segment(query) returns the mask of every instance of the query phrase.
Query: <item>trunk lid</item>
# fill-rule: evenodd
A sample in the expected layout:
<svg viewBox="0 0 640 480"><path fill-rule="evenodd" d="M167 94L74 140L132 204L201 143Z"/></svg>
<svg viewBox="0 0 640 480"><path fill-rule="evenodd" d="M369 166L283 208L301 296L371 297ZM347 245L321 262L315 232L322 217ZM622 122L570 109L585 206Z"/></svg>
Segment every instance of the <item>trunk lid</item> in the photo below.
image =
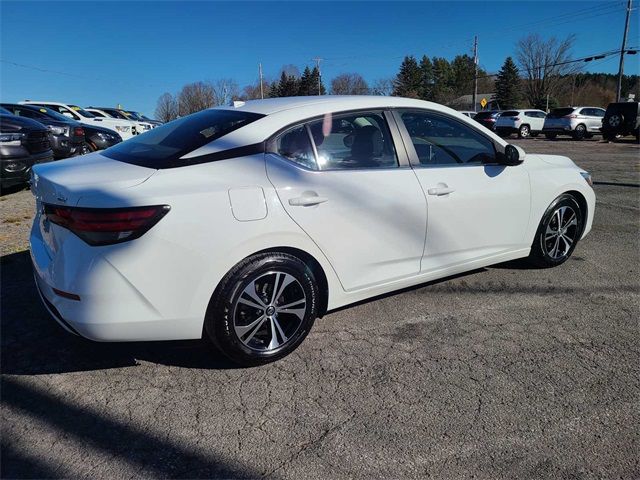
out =
<svg viewBox="0 0 640 480"><path fill-rule="evenodd" d="M38 165L33 169L32 178L32 191L38 203L46 203L70 206L77 206L81 197L98 194L115 196L121 194L122 190L142 183L152 176L157 170L126 163L108 158L97 152L52 163Z"/></svg>

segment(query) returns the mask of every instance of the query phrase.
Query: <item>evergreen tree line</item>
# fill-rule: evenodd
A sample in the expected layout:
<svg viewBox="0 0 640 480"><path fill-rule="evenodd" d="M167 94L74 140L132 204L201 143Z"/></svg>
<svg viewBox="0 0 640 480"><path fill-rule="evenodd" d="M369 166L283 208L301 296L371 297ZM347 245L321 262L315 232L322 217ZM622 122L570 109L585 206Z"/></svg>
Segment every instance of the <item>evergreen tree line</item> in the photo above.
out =
<svg viewBox="0 0 640 480"><path fill-rule="evenodd" d="M472 57L464 53L451 59L423 55L419 61L412 54L403 58L396 76L377 80L371 87L360 74L354 72L341 74L331 80L328 92L318 68L306 66L301 74L295 65L284 65L276 81L264 80L261 85L259 80L241 90L233 79L223 79L212 82L197 82L186 85L176 94L164 93L158 100L156 116L160 121L168 121L216 105L227 104L232 101L279 97L334 94L343 95L357 95L362 94L403 96L458 106L453 100L473 93L476 68ZM570 35L564 40L554 38L544 39L537 35L530 35L518 41L515 58L507 57L497 75L490 75L480 66L477 70L479 95L495 94L493 100L500 109L523 108L550 108L567 105L583 105L604 106L615 100L617 76L613 74L580 72L582 65L570 61L574 37ZM640 81L638 75L624 75L622 85L623 96L633 93L640 99Z"/></svg>

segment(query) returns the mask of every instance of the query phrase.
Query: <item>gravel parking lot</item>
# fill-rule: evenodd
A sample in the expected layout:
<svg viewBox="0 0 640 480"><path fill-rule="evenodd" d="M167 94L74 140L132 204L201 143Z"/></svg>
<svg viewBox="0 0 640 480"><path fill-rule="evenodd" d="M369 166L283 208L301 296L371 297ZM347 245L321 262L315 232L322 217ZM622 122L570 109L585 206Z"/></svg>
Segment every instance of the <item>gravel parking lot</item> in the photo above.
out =
<svg viewBox="0 0 640 480"><path fill-rule="evenodd" d="M56 325L40 304L32 279L27 240L33 206L30 191L0 197L1 246L2 478L252 477L287 478L581 478L639 478L640 470L640 149L636 143L536 139L513 141L529 152L565 154L594 174L598 199L593 230L565 265L551 270L529 269L518 263L499 265L364 303L325 315L296 353L277 363L253 369L236 369L202 342L96 344L69 335Z"/></svg>

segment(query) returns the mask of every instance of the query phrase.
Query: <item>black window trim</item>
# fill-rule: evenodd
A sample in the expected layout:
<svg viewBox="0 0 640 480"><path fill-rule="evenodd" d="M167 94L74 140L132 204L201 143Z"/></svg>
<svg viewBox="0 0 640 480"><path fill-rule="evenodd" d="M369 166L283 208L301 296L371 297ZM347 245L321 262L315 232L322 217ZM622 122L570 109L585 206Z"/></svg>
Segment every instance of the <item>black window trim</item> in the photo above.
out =
<svg viewBox="0 0 640 480"><path fill-rule="evenodd" d="M503 166L504 164L500 161L500 157L504 155L505 148L483 132L473 124L464 122L457 118L449 115L447 113L425 108L397 107L392 109L393 114L403 139L410 163L411 168L415 169L452 168L464 168L494 166ZM471 129L476 133L487 140L493 145L495 157L495 162L443 164L427 165L421 164L410 135L400 115L406 112L414 112L425 113L446 118L463 125Z"/></svg>
<svg viewBox="0 0 640 480"><path fill-rule="evenodd" d="M376 171L395 171L401 169L408 169L412 168L410 163L408 154L405 143L398 126L397 121L392 112L393 108L387 107L372 107L368 108L364 108L344 110L328 112L310 117L289 124L279 129L268 138L265 142L265 153L272 154L286 162L298 168L311 172L333 172ZM327 113L329 113L333 116L341 116L367 112L381 112L386 122L390 132L397 159L397 165L392 167L368 168L350 168L342 169L338 168L316 169L311 169L294 161L284 157L277 152L277 139L283 134L294 128L301 126L305 126L311 142L315 158L316 166L318 157L316 145L309 125L315 121L322 120Z"/></svg>

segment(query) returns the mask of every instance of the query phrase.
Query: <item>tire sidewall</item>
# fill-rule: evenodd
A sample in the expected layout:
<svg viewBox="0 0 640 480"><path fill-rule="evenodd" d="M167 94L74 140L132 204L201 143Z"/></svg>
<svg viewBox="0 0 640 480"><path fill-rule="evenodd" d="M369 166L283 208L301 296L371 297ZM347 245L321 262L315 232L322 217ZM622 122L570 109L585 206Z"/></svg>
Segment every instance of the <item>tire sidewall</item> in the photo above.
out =
<svg viewBox="0 0 640 480"><path fill-rule="evenodd" d="M578 140L582 140L586 135L586 128L583 124L579 124L576 128L574 132L574 138Z"/></svg>
<svg viewBox="0 0 640 480"><path fill-rule="evenodd" d="M221 282L221 290L215 294L212 303L214 308L209 308L205 321L205 331L217 347L226 355L234 361L245 366L257 365L274 361L287 355L297 348L307 336L311 329L317 315L319 293L313 274L307 266L295 257L289 255L280 254L276 255L267 255L241 266L235 271L230 272L226 281ZM238 338L234 328L234 306L237 299L247 285L257 277L274 270L291 274L300 283L310 305L300 326L291 339L279 347L268 352L262 352L249 348Z"/></svg>
<svg viewBox="0 0 640 480"><path fill-rule="evenodd" d="M584 227L584 213L575 198L567 193L559 197L547 208L538 228L534 242L532 253L546 266L555 266L564 263L572 254L582 234ZM578 218L578 223L576 228L578 232L567 254L559 259L555 259L546 253L546 249L544 245L544 240L546 229L556 210L563 206L569 206L576 211Z"/></svg>
<svg viewBox="0 0 640 480"><path fill-rule="evenodd" d="M526 138L530 136L530 129L529 125L525 125L527 124L519 126L518 135L521 138Z"/></svg>

